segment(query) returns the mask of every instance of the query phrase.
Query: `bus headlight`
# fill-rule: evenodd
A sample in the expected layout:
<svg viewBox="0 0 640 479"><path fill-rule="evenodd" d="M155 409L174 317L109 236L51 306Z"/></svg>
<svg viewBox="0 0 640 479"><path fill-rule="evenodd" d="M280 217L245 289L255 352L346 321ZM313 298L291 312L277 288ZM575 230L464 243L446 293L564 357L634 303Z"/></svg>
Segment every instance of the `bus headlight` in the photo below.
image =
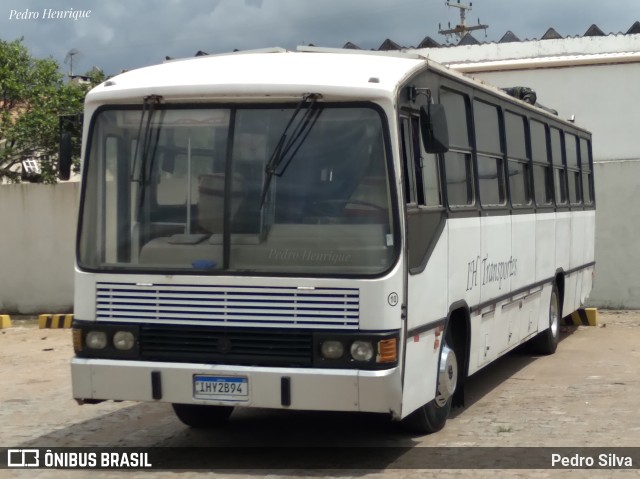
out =
<svg viewBox="0 0 640 479"><path fill-rule="evenodd" d="M372 343L369 341L357 340L352 343L350 350L352 358L357 361L369 361L372 359L374 352Z"/></svg>
<svg viewBox="0 0 640 479"><path fill-rule="evenodd" d="M342 342L335 340L325 340L321 345L321 351L323 359L338 359L342 357L344 353L344 346Z"/></svg>
<svg viewBox="0 0 640 479"><path fill-rule="evenodd" d="M122 351L127 351L132 349L135 345L135 338L132 332L128 331L117 331L113 337L113 345L115 349Z"/></svg>
<svg viewBox="0 0 640 479"><path fill-rule="evenodd" d="M91 349L104 349L107 345L107 334L103 331L89 331L86 335L85 342L86 346Z"/></svg>

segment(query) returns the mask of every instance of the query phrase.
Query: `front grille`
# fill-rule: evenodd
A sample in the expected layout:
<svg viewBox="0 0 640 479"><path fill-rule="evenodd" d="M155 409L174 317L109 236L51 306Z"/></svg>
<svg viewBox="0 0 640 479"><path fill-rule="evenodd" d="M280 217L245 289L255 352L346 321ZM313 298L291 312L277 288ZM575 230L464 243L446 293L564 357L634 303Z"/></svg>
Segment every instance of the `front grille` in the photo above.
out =
<svg viewBox="0 0 640 479"><path fill-rule="evenodd" d="M355 288L324 288L306 289L288 287L175 285L98 282L96 289L96 316L98 321L110 321L136 323L182 324L220 326L326 329L359 329L359 290Z"/></svg>
<svg viewBox="0 0 640 479"><path fill-rule="evenodd" d="M140 359L152 361L193 362L212 364L226 364L259 366L308 367L312 365L313 357L313 333L309 331L300 331L277 329L229 328L214 328L187 326L166 326L142 325L140 329Z"/></svg>

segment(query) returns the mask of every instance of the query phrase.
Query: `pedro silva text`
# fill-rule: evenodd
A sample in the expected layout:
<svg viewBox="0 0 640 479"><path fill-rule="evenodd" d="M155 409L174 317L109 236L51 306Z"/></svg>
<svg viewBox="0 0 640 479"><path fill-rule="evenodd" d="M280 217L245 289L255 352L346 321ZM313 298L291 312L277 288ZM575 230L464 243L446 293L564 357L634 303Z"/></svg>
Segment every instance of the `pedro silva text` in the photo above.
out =
<svg viewBox="0 0 640 479"><path fill-rule="evenodd" d="M92 11L90 10L76 10L72 8L65 10L57 10L50 8L46 8L40 11L31 10L27 9L23 10L10 10L9 15L9 20L37 20L41 19L46 20L55 20L59 19L76 20L90 18Z"/></svg>
<svg viewBox="0 0 640 479"><path fill-rule="evenodd" d="M578 454L564 456L560 454L551 454L551 467L564 467L585 468L596 467L613 468L633 468L633 461L631 457L625 456L621 456L611 453L597 455L597 459L591 456L585 456Z"/></svg>

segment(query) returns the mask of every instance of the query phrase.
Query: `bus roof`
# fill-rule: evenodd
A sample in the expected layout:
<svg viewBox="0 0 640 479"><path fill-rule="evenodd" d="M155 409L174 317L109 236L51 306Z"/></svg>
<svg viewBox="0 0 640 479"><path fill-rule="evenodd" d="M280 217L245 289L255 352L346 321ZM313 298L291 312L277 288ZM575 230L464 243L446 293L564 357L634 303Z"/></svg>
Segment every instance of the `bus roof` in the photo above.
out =
<svg viewBox="0 0 640 479"><path fill-rule="evenodd" d="M302 51L290 51L277 48L265 50L206 56L168 62L123 73L98 86L90 94L87 100L104 102L141 99L152 94L165 96L167 100L193 100L208 98L296 98L305 93L320 93L329 97L342 98L357 98L393 97L399 84L426 64L425 58L415 54L386 54L363 52L352 53L344 50L315 49L307 47Z"/></svg>

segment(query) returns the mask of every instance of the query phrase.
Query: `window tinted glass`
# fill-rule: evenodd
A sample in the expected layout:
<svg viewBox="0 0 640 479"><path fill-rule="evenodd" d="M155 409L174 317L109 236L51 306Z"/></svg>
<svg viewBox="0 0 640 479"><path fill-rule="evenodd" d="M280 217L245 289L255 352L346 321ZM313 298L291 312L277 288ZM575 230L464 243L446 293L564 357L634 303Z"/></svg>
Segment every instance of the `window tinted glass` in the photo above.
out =
<svg viewBox="0 0 640 479"><path fill-rule="evenodd" d="M582 173L582 184L584 199L584 204L591 204L593 201L591 190L591 173Z"/></svg>
<svg viewBox="0 0 640 479"><path fill-rule="evenodd" d="M468 128L467 104L464 95L446 90L442 90L440 94L440 101L446 110L447 121L450 144L451 146L466 147L470 147Z"/></svg>
<svg viewBox="0 0 640 479"><path fill-rule="evenodd" d="M507 111L505 118L505 126L507 145L507 153L510 158L527 159L525 132L525 121L524 117L508 112Z"/></svg>
<svg viewBox="0 0 640 479"><path fill-rule="evenodd" d="M551 168L539 165L533 165L534 184L536 205L549 205L552 201L552 190L549 179L549 172Z"/></svg>
<svg viewBox="0 0 640 479"><path fill-rule="evenodd" d="M565 133L565 145L567 165L568 168L578 168L578 154L577 150L576 137L571 134Z"/></svg>
<svg viewBox="0 0 640 479"><path fill-rule="evenodd" d="M532 120L530 124L531 134L531 145L533 161L547 163L548 161L547 149L546 134L546 130L544 125L534 120Z"/></svg>
<svg viewBox="0 0 640 479"><path fill-rule="evenodd" d="M590 171L591 167L589 159L589 141L581 138L579 142L580 142L580 159L581 167L583 171Z"/></svg>
<svg viewBox="0 0 640 479"><path fill-rule="evenodd" d="M448 201L450 206L467 206L474 204L473 175L471 156L469 153L451 151L445 154L445 167Z"/></svg>
<svg viewBox="0 0 640 479"><path fill-rule="evenodd" d="M491 206L504 204L504 190L502 174L502 160L498 158L482 156L478 156L478 170L480 201L483 206Z"/></svg>
<svg viewBox="0 0 640 479"><path fill-rule="evenodd" d="M561 135L559 130L551 127L551 137L552 159L554 165L563 165L562 154L562 150Z"/></svg>
<svg viewBox="0 0 640 479"><path fill-rule="evenodd" d="M502 152L500 137L499 116L497 107L478 101L474 101L474 115L476 138L476 143L478 151L498 154Z"/></svg>
<svg viewBox="0 0 640 479"><path fill-rule="evenodd" d="M511 200L512 204L518 206L526 205L530 203L529 180L529 166L527 163L510 160L508 163Z"/></svg>

